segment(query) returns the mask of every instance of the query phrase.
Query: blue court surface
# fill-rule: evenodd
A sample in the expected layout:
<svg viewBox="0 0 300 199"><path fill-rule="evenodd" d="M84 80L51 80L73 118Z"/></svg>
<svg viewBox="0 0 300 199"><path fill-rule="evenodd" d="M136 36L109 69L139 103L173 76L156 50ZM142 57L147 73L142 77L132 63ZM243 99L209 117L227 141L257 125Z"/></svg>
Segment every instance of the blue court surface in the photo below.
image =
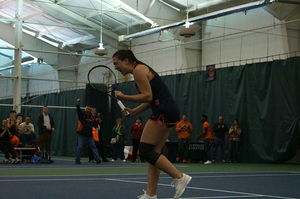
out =
<svg viewBox="0 0 300 199"><path fill-rule="evenodd" d="M94 198L113 199L111 198L124 199L137 198L137 196L143 194L143 189L147 188L147 165L144 163L133 163L129 162L125 163L102 163L98 165L84 162L80 165L75 165L73 161L67 160L58 160L51 164L22 164L16 165L0 164L1 171L0 184L0 198L11 199L18 198L27 199L70 198L75 199ZM218 199L227 198L276 198L293 199L300 198L300 172L298 172L299 166L295 165L274 165L260 165L234 164L227 163L225 164L217 163L212 165L194 164L174 164L179 169L193 177L181 198L189 199L202 198L214 198ZM157 193L158 198L162 199L173 198L175 191L171 186L172 178L162 172L159 182ZM227 171L225 170L235 168L238 172ZM199 169L199 173L194 171ZM264 168L258 169L259 166Z"/></svg>

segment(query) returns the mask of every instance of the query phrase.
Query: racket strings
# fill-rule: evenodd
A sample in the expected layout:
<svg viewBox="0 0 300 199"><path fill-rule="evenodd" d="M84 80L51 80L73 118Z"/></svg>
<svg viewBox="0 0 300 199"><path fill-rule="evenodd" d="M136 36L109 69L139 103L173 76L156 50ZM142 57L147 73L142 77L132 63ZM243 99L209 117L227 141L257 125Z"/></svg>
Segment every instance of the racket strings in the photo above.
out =
<svg viewBox="0 0 300 199"><path fill-rule="evenodd" d="M115 75L109 68L104 66L105 67L98 66L100 67L95 67L89 72L88 77L89 82L92 87L101 92L109 93L110 92L114 90L116 86L116 80Z"/></svg>

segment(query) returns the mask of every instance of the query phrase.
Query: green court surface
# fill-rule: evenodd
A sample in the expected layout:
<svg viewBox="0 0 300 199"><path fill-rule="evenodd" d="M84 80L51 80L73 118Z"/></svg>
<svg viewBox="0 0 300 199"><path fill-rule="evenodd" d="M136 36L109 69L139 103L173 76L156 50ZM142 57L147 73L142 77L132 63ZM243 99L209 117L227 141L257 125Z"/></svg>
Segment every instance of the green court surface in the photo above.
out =
<svg viewBox="0 0 300 199"><path fill-rule="evenodd" d="M75 164L73 157L52 157L56 161L52 164L19 164L15 165L5 164L1 164L0 175L3 176L41 176L56 175L60 176L75 175L80 175L125 174L147 174L147 164L138 162L134 163L129 162L123 163L117 161L114 163L102 163L98 164L88 163L88 158L82 158L82 164L79 165ZM174 164L181 172L186 173L207 173L211 172L215 173L220 172L278 172L286 171L291 172L300 172L300 165L290 164L259 164L237 163L214 163L210 165L205 165L201 163L189 163L185 164L181 163L176 163L178 164Z"/></svg>

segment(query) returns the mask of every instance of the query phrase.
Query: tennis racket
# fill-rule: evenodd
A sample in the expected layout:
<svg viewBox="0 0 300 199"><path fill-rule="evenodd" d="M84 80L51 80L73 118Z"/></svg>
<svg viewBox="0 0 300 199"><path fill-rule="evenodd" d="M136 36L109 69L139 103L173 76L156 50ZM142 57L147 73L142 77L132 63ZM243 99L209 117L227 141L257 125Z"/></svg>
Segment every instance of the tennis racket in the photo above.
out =
<svg viewBox="0 0 300 199"><path fill-rule="evenodd" d="M111 94L115 89L117 85L117 79L115 74L112 69L104 65L98 65L89 70L87 77L88 77L88 81L92 88L98 91L106 94L111 97L117 101L117 103L122 110L126 109L125 108L124 104L118 99L116 98L112 95ZM130 112L126 111L126 114L129 115L129 113Z"/></svg>

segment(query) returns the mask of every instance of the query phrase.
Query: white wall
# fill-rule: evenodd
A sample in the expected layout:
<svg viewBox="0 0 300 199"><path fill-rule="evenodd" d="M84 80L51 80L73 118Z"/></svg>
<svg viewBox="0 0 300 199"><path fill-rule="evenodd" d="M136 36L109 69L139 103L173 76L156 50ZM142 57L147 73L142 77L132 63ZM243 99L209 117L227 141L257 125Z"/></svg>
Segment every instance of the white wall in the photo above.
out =
<svg viewBox="0 0 300 199"><path fill-rule="evenodd" d="M59 83L55 81L48 81L34 80L22 79L21 90L21 94L23 98L28 92L32 94L33 93L34 93L57 90L59 89ZM27 76L38 78L54 79L58 79L58 75L56 70L51 66L47 64L33 64L29 67L22 67L22 76L25 77L29 77ZM13 78L0 78L0 98L8 98L12 96L13 96ZM14 72L13 68L8 70L2 71L0 72L5 76L13 76Z"/></svg>
<svg viewBox="0 0 300 199"><path fill-rule="evenodd" d="M209 20L203 24L203 38L204 40L202 44L203 56L202 64L204 65L215 64L240 60L250 59L269 56L276 55L288 52L288 41L286 35L286 30L285 26L279 26L273 27L274 23L281 23L277 19L261 8L249 11L246 13L238 13L220 18Z"/></svg>

